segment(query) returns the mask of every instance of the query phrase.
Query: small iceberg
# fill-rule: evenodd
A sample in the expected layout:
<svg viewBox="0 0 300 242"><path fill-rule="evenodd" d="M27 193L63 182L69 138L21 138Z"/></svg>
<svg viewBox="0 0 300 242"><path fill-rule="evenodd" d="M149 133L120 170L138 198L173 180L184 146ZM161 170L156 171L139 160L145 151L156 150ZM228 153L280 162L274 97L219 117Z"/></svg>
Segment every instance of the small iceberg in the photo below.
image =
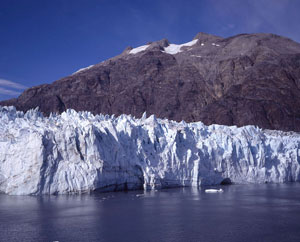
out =
<svg viewBox="0 0 300 242"><path fill-rule="evenodd" d="M208 193L222 193L223 191L223 189L206 189L205 192Z"/></svg>

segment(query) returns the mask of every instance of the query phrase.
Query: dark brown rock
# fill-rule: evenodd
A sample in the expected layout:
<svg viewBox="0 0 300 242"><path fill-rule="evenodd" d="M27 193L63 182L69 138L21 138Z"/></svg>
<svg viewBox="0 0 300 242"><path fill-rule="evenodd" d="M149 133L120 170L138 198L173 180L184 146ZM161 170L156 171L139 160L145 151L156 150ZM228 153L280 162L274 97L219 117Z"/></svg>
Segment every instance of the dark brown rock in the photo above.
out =
<svg viewBox="0 0 300 242"><path fill-rule="evenodd" d="M197 43L190 47L183 47L181 52L173 55L164 52L164 48L170 44L166 39L149 44L147 50L134 54L130 54L131 48L127 48L122 54L104 62L50 84L29 88L16 99L0 102L0 105L14 105L19 109L24 111L38 106L47 115L51 112L61 112L69 108L77 110L88 110L94 113L120 114L125 113L140 117L145 110L149 114L155 114L159 117L173 119L179 121L202 121L206 124L214 123L239 126L253 124L263 128L300 131L300 44L286 38L271 34L243 34L224 39L220 37L199 33L196 37Z"/></svg>

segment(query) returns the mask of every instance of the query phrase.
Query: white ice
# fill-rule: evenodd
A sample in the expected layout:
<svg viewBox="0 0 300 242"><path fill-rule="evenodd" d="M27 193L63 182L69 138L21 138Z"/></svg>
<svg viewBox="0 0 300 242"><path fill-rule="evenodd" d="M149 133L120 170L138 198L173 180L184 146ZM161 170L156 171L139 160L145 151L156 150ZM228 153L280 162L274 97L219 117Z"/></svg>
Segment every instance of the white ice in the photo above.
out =
<svg viewBox="0 0 300 242"><path fill-rule="evenodd" d="M222 193L223 191L223 189L206 189L205 192L208 193Z"/></svg>
<svg viewBox="0 0 300 242"><path fill-rule="evenodd" d="M139 47L138 47L131 50L130 50L129 54L136 54L147 49L149 46L150 45L144 45Z"/></svg>
<svg viewBox="0 0 300 242"><path fill-rule="evenodd" d="M128 115L122 115L118 117L103 115L95 116L88 112L77 112L69 110L59 115L53 114L45 118L39 111L31 110L26 113L16 111L14 107L0 107L0 191L8 194L23 195L79 193L92 191L98 189L102 191L110 191L128 189L155 189L180 186L196 186L220 184L226 177L236 184L259 183L280 183L294 181L300 181L300 134L291 132L287 133L278 131L263 130L254 126L246 126L242 127L215 125L205 126L202 122L189 123L158 119L153 115L147 118L145 114L140 120Z"/></svg>
<svg viewBox="0 0 300 242"><path fill-rule="evenodd" d="M169 46L164 48L164 52L168 53L169 54L176 54L180 52L181 52L181 48L187 46L192 46L196 44L198 40L199 39L194 39L196 40L193 40L189 42L179 45L174 44L170 44Z"/></svg>
<svg viewBox="0 0 300 242"><path fill-rule="evenodd" d="M90 65L90 66L83 68L82 68L78 70L71 75L73 75L78 73L89 69L93 67L95 65Z"/></svg>

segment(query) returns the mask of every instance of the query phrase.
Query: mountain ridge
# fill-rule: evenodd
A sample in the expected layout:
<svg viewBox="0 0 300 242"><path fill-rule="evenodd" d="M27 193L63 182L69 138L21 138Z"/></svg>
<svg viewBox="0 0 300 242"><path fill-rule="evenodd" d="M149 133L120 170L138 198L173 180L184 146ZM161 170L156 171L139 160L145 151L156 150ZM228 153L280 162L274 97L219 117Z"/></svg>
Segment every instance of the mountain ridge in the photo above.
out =
<svg viewBox="0 0 300 242"><path fill-rule="evenodd" d="M0 105L13 105L19 110L25 111L39 106L41 111L47 115L53 112L62 112L70 108L79 111L87 110L95 114L99 113L110 114L131 114L140 118L145 111L149 114L178 121L184 120L188 122L201 121L208 125L213 123L227 125L256 125L262 128L285 130L300 131L300 44L287 38L272 34L241 34L227 38L220 37L203 33L198 33L193 40L185 44L179 45L171 44L168 40L164 39L135 48L128 47L120 55L86 68L54 82L27 89L18 98L0 102Z"/></svg>

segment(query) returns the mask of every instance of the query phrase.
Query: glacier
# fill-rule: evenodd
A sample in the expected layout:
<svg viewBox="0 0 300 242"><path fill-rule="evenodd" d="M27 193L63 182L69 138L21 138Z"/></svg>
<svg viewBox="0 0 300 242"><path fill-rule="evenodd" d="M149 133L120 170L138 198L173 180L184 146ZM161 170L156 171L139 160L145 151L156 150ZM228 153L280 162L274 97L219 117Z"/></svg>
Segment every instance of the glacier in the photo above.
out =
<svg viewBox="0 0 300 242"><path fill-rule="evenodd" d="M77 112L73 110L68 110L60 115L55 114L45 117L36 109L25 113L18 111L13 107L0 107L0 192L13 195L28 195L82 193L93 191L113 191L131 189L156 189L183 186L198 186L219 184L223 181L230 181L237 184L258 183L278 183L300 181L300 133L264 130L254 126L237 127L233 126L213 125L207 126L200 122L191 123L177 122L165 119L159 119L152 115L147 118L145 114L139 119L126 114L118 117L106 115L94 115L88 112Z"/></svg>

